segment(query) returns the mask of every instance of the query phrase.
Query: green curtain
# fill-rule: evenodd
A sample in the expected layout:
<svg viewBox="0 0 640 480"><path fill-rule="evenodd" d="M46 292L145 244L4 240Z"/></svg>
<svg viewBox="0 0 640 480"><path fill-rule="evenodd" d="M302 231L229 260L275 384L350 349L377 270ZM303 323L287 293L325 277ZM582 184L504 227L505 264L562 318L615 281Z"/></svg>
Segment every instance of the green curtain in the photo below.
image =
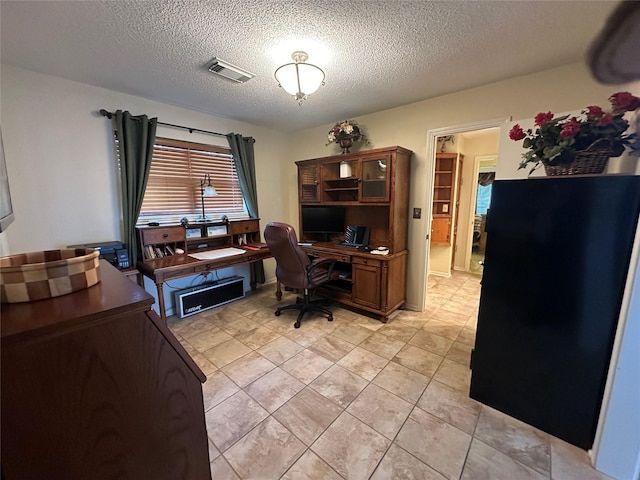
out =
<svg viewBox="0 0 640 480"><path fill-rule="evenodd" d="M238 175L239 183L243 193L248 212L251 218L259 218L258 210L257 187L255 168L255 159L253 146L256 141L251 137L244 137L239 134L230 133L226 136L228 140ZM257 283L264 283L265 279L263 262L259 261L252 264L254 271L254 277Z"/></svg>
<svg viewBox="0 0 640 480"><path fill-rule="evenodd" d="M135 227L140 211L149 175L157 126L157 118L148 119L146 115L133 116L127 111L117 110L112 119L113 125L118 141L121 183L123 230L123 240L129 252L129 260L132 267L136 266L140 247L138 243Z"/></svg>

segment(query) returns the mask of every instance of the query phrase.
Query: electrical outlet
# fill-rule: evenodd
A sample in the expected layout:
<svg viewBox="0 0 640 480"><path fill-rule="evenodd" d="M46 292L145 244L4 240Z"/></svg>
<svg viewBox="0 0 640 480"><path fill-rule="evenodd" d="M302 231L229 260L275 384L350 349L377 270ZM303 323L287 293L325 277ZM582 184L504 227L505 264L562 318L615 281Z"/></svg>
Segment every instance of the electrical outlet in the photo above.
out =
<svg viewBox="0 0 640 480"><path fill-rule="evenodd" d="M444 204L443 203L442 208L443 213L448 213L449 211L449 206L448 204Z"/></svg>

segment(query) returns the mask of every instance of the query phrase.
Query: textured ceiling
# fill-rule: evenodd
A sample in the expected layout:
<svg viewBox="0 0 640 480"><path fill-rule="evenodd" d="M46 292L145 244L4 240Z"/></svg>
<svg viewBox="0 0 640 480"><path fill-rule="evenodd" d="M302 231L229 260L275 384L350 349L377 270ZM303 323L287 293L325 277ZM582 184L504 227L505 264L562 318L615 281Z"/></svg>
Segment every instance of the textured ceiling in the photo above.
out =
<svg viewBox="0 0 640 480"><path fill-rule="evenodd" d="M332 1L306 0L275 1L271 0L37 1L0 1L1 59L4 63L199 111L288 131L322 125L504 79L583 60L587 48L617 3L588 1L457 1L435 2L411 0ZM307 50L310 62L319 66L326 72L326 84L301 107L277 85L272 73L279 66L290 61L293 50ZM218 57L258 75L245 84L238 84L206 71L212 57Z"/></svg>

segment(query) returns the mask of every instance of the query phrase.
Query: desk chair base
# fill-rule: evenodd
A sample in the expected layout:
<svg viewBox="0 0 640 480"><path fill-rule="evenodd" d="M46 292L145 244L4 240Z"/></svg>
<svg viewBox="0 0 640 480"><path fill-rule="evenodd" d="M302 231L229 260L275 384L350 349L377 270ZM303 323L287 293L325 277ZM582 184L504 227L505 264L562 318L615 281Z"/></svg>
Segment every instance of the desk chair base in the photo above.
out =
<svg viewBox="0 0 640 480"><path fill-rule="evenodd" d="M294 325L295 328L300 328L301 320L305 313L312 311L318 311L323 313L326 315L329 322L333 321L333 315L331 311L321 306L327 304L327 300L323 299L311 301L311 295L307 289L305 289L304 296L303 298L298 297L295 304L285 306L278 308L275 312L275 316L280 316L282 311L293 309L301 310Z"/></svg>

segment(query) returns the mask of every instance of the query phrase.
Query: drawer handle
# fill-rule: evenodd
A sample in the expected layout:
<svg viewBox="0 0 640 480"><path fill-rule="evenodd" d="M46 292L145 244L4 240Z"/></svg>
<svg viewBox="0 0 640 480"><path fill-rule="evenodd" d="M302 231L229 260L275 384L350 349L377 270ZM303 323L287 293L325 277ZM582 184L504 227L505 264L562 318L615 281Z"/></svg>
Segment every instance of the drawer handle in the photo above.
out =
<svg viewBox="0 0 640 480"><path fill-rule="evenodd" d="M168 233L164 233L163 236L163 238L168 238L169 234Z"/></svg>
<svg viewBox="0 0 640 480"><path fill-rule="evenodd" d="M366 265L368 261L366 260L368 259L364 259L363 262L365 265Z"/></svg>

